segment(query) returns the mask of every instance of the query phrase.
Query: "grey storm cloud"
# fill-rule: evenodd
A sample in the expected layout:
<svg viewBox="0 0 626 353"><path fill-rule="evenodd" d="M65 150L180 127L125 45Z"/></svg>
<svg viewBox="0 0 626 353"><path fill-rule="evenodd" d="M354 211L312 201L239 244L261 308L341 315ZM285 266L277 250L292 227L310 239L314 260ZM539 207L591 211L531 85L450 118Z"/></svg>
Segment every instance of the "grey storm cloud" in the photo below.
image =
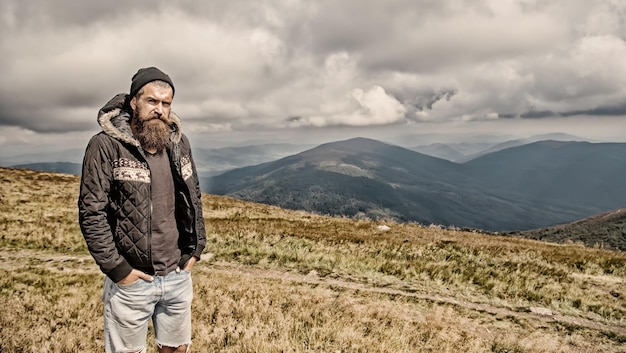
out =
<svg viewBox="0 0 626 353"><path fill-rule="evenodd" d="M551 111L542 111L530 110L519 115L519 117L527 119L536 119L561 116L561 117L580 116L626 116L626 102L622 103L622 104L610 106L603 106L590 109L557 112Z"/></svg>
<svg viewBox="0 0 626 353"><path fill-rule="evenodd" d="M413 99L406 101L406 103L412 106L421 111L426 110L432 110L434 104L442 99L448 101L458 92L455 88L450 90L445 90L431 93L423 96L419 96Z"/></svg>
<svg viewBox="0 0 626 353"><path fill-rule="evenodd" d="M132 74L140 67L157 65L175 80L177 95L173 109L185 119L186 127L201 132L256 130L263 126L278 129L343 126L388 126L419 122L438 123L523 118L547 119L553 116L624 114L626 95L626 3L615 0L527 0L499 1L409 0L339 1L269 0L215 1L185 0L173 2L148 0L95 2L60 0L0 0L0 76L0 126L11 127L10 134L20 130L41 133L96 130L96 110L116 93L127 92ZM14 137L0 134L0 145Z"/></svg>
<svg viewBox="0 0 626 353"><path fill-rule="evenodd" d="M583 115L606 115L613 116L617 115L622 116L626 116L626 102L620 105L600 107L592 109L580 111L573 111L560 114L566 116Z"/></svg>

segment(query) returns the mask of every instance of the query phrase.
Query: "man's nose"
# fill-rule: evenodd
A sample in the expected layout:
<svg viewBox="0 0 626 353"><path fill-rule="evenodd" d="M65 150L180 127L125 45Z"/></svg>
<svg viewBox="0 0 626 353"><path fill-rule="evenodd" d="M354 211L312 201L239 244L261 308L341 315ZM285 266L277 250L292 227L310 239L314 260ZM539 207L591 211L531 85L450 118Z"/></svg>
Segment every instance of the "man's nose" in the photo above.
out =
<svg viewBox="0 0 626 353"><path fill-rule="evenodd" d="M163 107L162 103L160 103L156 105L154 110L157 114L162 115L163 113Z"/></svg>

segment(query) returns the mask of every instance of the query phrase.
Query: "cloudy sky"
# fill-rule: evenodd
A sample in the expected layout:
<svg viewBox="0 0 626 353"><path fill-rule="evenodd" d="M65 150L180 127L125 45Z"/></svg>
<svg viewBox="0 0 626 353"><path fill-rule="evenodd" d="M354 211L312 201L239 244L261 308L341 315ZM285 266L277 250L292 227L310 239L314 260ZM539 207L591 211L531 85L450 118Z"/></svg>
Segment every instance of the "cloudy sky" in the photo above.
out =
<svg viewBox="0 0 626 353"><path fill-rule="evenodd" d="M558 132L605 140L626 140L626 2L622 0L315 0L168 1L144 0L130 1L0 0L0 150L7 152L42 148L83 146L98 129L96 111L116 93L128 92L131 77L140 67L157 66L171 76L177 89L173 109L183 118L184 130L196 145L243 144L254 141L299 142L316 138L321 141L360 136L395 136L430 133L523 135Z"/></svg>

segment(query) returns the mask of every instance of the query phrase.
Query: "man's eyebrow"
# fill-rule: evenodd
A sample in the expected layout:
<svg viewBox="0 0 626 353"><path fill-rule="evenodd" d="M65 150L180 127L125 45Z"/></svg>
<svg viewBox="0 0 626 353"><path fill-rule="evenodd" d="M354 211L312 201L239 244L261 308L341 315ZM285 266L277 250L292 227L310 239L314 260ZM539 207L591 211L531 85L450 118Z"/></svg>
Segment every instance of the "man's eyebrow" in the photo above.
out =
<svg viewBox="0 0 626 353"><path fill-rule="evenodd" d="M163 98L161 99L153 95L146 95L146 99L149 100L156 100L166 102L172 102L173 100L174 99L168 98Z"/></svg>

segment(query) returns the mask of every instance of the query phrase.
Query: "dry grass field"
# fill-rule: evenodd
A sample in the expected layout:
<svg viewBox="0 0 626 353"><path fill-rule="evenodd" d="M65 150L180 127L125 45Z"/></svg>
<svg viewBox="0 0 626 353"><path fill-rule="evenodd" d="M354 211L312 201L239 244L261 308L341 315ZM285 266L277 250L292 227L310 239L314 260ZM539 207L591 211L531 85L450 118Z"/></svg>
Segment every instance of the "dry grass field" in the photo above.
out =
<svg viewBox="0 0 626 353"><path fill-rule="evenodd" d="M574 244L560 245L410 224L399 224L329 217L208 195L203 197L208 243L203 260L194 267L193 352L466 352L531 353L539 352L626 352L626 253L589 248ZM78 176L0 168L0 307L0 352L103 352L101 294L103 277L88 253L77 223ZM150 352L156 349L150 340Z"/></svg>

